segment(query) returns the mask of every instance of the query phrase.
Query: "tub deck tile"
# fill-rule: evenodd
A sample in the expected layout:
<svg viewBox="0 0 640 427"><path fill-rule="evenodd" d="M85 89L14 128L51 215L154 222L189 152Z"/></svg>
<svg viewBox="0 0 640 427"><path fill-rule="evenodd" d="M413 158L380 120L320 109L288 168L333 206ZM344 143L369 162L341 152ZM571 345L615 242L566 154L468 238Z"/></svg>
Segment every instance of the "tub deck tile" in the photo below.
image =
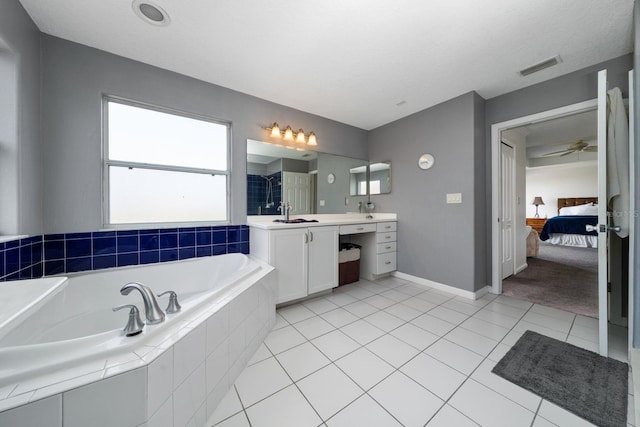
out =
<svg viewBox="0 0 640 427"><path fill-rule="evenodd" d="M38 389L29 400L31 402L35 401L71 390L72 389L87 385L100 380L103 379L104 371L98 371L78 377L72 379L48 386Z"/></svg>
<svg viewBox="0 0 640 427"><path fill-rule="evenodd" d="M82 364L72 368L58 371L21 382L18 385L12 392L11 397L59 383L99 371L101 376L104 368L106 360L102 359L97 361Z"/></svg>
<svg viewBox="0 0 640 427"><path fill-rule="evenodd" d="M26 404L30 401L35 393L35 391L31 391L18 395L16 395L0 401L0 412L9 409Z"/></svg>

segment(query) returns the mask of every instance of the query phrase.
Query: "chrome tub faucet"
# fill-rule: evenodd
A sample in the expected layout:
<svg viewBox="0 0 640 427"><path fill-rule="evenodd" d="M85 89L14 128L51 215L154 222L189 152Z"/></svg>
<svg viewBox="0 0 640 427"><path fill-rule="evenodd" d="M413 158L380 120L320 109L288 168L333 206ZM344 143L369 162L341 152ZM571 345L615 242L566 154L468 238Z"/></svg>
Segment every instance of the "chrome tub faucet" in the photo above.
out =
<svg viewBox="0 0 640 427"><path fill-rule="evenodd" d="M140 318L139 311L135 305L129 304L125 304L120 306L114 307L112 310L115 312L122 309L126 308L130 308L130 311L128 321L124 329L123 330L126 336L134 336L142 333L145 325Z"/></svg>
<svg viewBox="0 0 640 427"><path fill-rule="evenodd" d="M134 282L130 282L123 286L119 292L123 295L127 295L134 289L140 292L142 296L145 310L146 324L155 324L163 322L165 318L165 314L159 306L155 297L150 288L141 284Z"/></svg>

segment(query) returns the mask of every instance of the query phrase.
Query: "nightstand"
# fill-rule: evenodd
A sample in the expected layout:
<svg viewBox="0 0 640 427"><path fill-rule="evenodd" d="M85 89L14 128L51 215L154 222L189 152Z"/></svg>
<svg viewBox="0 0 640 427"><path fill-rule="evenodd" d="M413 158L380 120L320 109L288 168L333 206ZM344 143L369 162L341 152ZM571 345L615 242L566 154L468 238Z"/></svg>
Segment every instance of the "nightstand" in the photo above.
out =
<svg viewBox="0 0 640 427"><path fill-rule="evenodd" d="M547 220L546 218L526 218L526 225L530 226L540 234Z"/></svg>

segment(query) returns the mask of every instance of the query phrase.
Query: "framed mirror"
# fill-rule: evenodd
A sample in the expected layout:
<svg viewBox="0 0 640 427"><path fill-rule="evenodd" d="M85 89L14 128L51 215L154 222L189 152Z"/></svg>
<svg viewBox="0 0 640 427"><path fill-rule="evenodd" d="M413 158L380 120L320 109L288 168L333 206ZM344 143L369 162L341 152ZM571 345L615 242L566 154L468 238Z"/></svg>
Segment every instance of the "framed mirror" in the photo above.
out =
<svg viewBox="0 0 640 427"><path fill-rule="evenodd" d="M382 194L387 194L391 192L391 161L375 163L369 164L369 192L371 195Z"/></svg>

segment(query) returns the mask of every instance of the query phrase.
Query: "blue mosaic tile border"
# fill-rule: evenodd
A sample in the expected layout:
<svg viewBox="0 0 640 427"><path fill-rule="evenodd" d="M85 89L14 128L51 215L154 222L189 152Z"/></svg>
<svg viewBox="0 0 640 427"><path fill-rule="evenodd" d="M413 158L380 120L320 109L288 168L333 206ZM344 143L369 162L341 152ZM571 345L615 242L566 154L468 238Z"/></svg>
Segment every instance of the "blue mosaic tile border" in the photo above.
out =
<svg viewBox="0 0 640 427"><path fill-rule="evenodd" d="M148 264L231 253L249 253L249 227L245 225L224 226L160 229L126 230L59 234L53 234L0 243L0 281L36 278L49 275L143 264Z"/></svg>

